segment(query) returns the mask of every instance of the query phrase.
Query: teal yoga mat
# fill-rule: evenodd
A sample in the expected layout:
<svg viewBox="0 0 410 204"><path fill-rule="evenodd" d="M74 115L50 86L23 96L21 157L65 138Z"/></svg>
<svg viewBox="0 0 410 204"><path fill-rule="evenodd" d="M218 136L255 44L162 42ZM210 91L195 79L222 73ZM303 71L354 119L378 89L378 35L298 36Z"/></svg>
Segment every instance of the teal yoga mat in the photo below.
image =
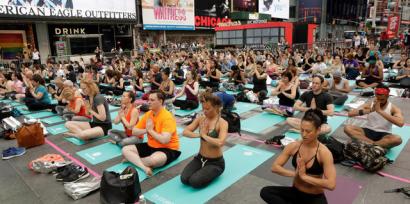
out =
<svg viewBox="0 0 410 204"><path fill-rule="evenodd" d="M52 127L47 127L47 131L54 135L55 135L67 132L68 130L65 126L65 124L58 124L60 125L50 126Z"/></svg>
<svg viewBox="0 0 410 204"><path fill-rule="evenodd" d="M297 140L301 139L300 133L290 132L286 132L284 135L287 137Z"/></svg>
<svg viewBox="0 0 410 204"><path fill-rule="evenodd" d="M200 112L202 110L202 106L200 105L199 104L198 108L191 110L184 110L178 109L180 110L175 110L175 115L177 116L184 117L190 115L194 113Z"/></svg>
<svg viewBox="0 0 410 204"><path fill-rule="evenodd" d="M239 102L235 103L234 107L237 109L232 111L235 112L239 114L239 115L247 112L253 109L260 107L259 105L250 103Z"/></svg>
<svg viewBox="0 0 410 204"><path fill-rule="evenodd" d="M244 87L247 89L253 89L254 85L255 84L246 84Z"/></svg>
<svg viewBox="0 0 410 204"><path fill-rule="evenodd" d="M51 112L47 112L43 111L43 112L34 113L26 115L27 118L32 119L37 119L51 116L55 116L55 114Z"/></svg>
<svg viewBox="0 0 410 204"><path fill-rule="evenodd" d="M348 94L348 99L346 100L344 104L347 104L352 102L356 97L357 96L349 95ZM335 107L334 111L336 112L340 112L344 110L344 105L338 105L340 106L335 106Z"/></svg>
<svg viewBox="0 0 410 204"><path fill-rule="evenodd" d="M9 103L6 103L14 107L16 106L20 106L24 104L17 102L13 101Z"/></svg>
<svg viewBox="0 0 410 204"><path fill-rule="evenodd" d="M120 108L121 107L110 105L109 106L109 111L119 110Z"/></svg>
<svg viewBox="0 0 410 204"><path fill-rule="evenodd" d="M231 91L227 90L226 93L232 95L236 95L241 92L239 91Z"/></svg>
<svg viewBox="0 0 410 204"><path fill-rule="evenodd" d="M225 166L225 172L208 186L202 189L195 189L189 186L182 184L180 180L180 176L175 177L169 181L145 193L145 198L154 203L175 203L182 204L201 203L205 203L212 198L233 184L274 155L274 153L238 144L224 152Z"/></svg>
<svg viewBox="0 0 410 204"><path fill-rule="evenodd" d="M111 143L106 143L90 148L86 149L76 153L78 155L89 162L90 164L95 165L111 159L116 157L121 156L122 152L121 151L121 147Z"/></svg>
<svg viewBox="0 0 410 204"><path fill-rule="evenodd" d="M30 114L33 113L29 111L27 106L23 105L19 106L17 106L16 109L19 110L20 113L24 115Z"/></svg>
<svg viewBox="0 0 410 204"><path fill-rule="evenodd" d="M350 87L355 86L356 86L356 80L348 80L349 82L349 86L352 86Z"/></svg>
<svg viewBox="0 0 410 204"><path fill-rule="evenodd" d="M398 135L401 137L402 141L401 145L392 148L387 152L386 157L393 161L396 160L399 155L406 145L408 141L410 138L410 126L403 126L402 128L398 127L393 127L392 131L394 135L395 134Z"/></svg>
<svg viewBox="0 0 410 204"><path fill-rule="evenodd" d="M285 121L285 118L281 116L272 114L264 112L252 117L245 120L242 120L241 129L242 130L253 133L259 133L281 122Z"/></svg>
<svg viewBox="0 0 410 204"><path fill-rule="evenodd" d="M347 119L347 117L341 116L331 116L329 117L328 115L327 123L331 126L332 130L331 133L327 134L329 135L333 134L337 128L343 124Z"/></svg>
<svg viewBox="0 0 410 204"><path fill-rule="evenodd" d="M41 121L47 124L53 124L62 122L66 121L60 116L52 116L54 117L50 117L42 119L41 120Z"/></svg>
<svg viewBox="0 0 410 204"><path fill-rule="evenodd" d="M174 161L167 165L163 167L154 169L152 173L156 174L165 170L173 166L174 166L184 160L189 158L195 154L199 151L200 141L199 139L193 139L184 137L180 137L180 147L181 155ZM139 168L128 162L124 162L126 163L121 163L111 167L106 170L108 171L112 171L120 173L121 172L127 167L129 166L133 166L138 171L139 179L140 181L144 180L148 178L144 171Z"/></svg>
<svg viewBox="0 0 410 204"><path fill-rule="evenodd" d="M65 137L64 139L78 146L91 143L96 141L99 140L104 139L109 137L107 136L102 136L104 137L100 137L85 141L81 139L74 137Z"/></svg>

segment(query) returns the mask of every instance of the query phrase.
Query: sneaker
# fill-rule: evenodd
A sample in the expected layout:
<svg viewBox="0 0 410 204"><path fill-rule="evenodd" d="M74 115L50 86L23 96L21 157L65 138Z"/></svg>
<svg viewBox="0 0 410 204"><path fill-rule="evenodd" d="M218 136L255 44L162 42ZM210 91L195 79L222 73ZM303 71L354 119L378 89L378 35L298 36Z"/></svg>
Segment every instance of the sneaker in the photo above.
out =
<svg viewBox="0 0 410 204"><path fill-rule="evenodd" d="M74 182L87 178L90 174L88 172L87 168L79 167L78 167L71 171L71 172L68 176L63 179L63 182L66 183Z"/></svg>
<svg viewBox="0 0 410 204"><path fill-rule="evenodd" d="M59 168L57 168L56 173L56 180L59 181L63 181L64 178L68 176L69 176L69 175L74 169L78 167L79 166L77 166L73 164L70 164Z"/></svg>
<svg viewBox="0 0 410 204"><path fill-rule="evenodd" d="M2 152L2 159L5 160L24 155L26 153L26 149L21 147L11 147L7 149Z"/></svg>

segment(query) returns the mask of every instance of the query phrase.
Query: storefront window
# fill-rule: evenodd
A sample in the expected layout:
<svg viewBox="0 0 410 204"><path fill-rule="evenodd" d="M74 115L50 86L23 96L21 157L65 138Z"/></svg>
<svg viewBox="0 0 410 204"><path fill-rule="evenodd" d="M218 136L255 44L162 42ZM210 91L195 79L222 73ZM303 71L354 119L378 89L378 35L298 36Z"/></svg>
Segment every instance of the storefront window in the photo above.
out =
<svg viewBox="0 0 410 204"><path fill-rule="evenodd" d="M94 53L95 50L98 45L99 47L99 38L95 37L97 38L70 38L70 42L71 54L74 55L79 54L83 54Z"/></svg>

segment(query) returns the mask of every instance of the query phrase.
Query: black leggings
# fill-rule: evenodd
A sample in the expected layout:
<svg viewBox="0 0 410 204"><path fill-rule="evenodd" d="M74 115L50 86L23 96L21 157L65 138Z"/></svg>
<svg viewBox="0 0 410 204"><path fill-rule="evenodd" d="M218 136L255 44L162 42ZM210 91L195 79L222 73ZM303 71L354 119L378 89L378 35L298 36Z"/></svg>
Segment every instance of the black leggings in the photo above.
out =
<svg viewBox="0 0 410 204"><path fill-rule="evenodd" d="M225 168L225 163L223 157L212 159L203 158L199 153L184 169L181 175L181 182L187 185L189 185L195 188L201 188L206 186L212 182L212 181L223 173Z"/></svg>
<svg viewBox="0 0 410 204"><path fill-rule="evenodd" d="M54 109L56 105L42 103L37 100L33 98L25 98L24 101L26 106L28 107L29 111L35 111L49 109L55 110Z"/></svg>
<svg viewBox="0 0 410 204"><path fill-rule="evenodd" d="M294 187L272 186L268 186L263 188L260 192L260 195L262 199L266 202L270 204L297 204L301 203L308 204L327 204L327 202L326 198L324 194L311 194L299 191L298 189Z"/></svg>
<svg viewBox="0 0 410 204"><path fill-rule="evenodd" d="M175 100L173 103L174 106L179 107L181 108L179 109L186 110L190 110L198 108L198 104L199 105L197 101L187 100Z"/></svg>

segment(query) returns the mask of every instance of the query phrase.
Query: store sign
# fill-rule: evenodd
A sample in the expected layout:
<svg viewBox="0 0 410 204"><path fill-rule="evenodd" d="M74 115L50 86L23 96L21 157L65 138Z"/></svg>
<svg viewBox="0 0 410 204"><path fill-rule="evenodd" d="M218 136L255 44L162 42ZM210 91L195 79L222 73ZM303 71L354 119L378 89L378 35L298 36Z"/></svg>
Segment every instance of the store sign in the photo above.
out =
<svg viewBox="0 0 410 204"><path fill-rule="evenodd" d="M289 1L287 0L259 0L259 13L268 14L270 14L272 18L289 19Z"/></svg>
<svg viewBox="0 0 410 204"><path fill-rule="evenodd" d="M182 2L178 0L151 0L147 1L142 1L143 30L195 30L194 1L195 0L186 0Z"/></svg>
<svg viewBox="0 0 410 204"><path fill-rule="evenodd" d="M266 18L265 20L257 20L247 21L247 24L254 24L267 23L267 22Z"/></svg>
<svg viewBox="0 0 410 204"><path fill-rule="evenodd" d="M86 34L85 29L86 28L55 28L54 30L54 34L57 35L69 35L82 34Z"/></svg>
<svg viewBox="0 0 410 204"><path fill-rule="evenodd" d="M30 17L34 18L43 17L68 18L81 18L104 19L123 19L132 20L136 19L136 11L135 0L44 0L40 1L30 0L0 0L0 16L9 16Z"/></svg>
<svg viewBox="0 0 410 204"><path fill-rule="evenodd" d="M227 18L223 18L207 16L195 16L195 27L199 28L203 28L210 29L217 27L219 23L222 23L231 22L231 19Z"/></svg>
<svg viewBox="0 0 410 204"><path fill-rule="evenodd" d="M233 21L229 22L222 23L224 22L222 22L218 24L218 27L223 27L232 26L236 26L241 25L241 22L239 21Z"/></svg>

